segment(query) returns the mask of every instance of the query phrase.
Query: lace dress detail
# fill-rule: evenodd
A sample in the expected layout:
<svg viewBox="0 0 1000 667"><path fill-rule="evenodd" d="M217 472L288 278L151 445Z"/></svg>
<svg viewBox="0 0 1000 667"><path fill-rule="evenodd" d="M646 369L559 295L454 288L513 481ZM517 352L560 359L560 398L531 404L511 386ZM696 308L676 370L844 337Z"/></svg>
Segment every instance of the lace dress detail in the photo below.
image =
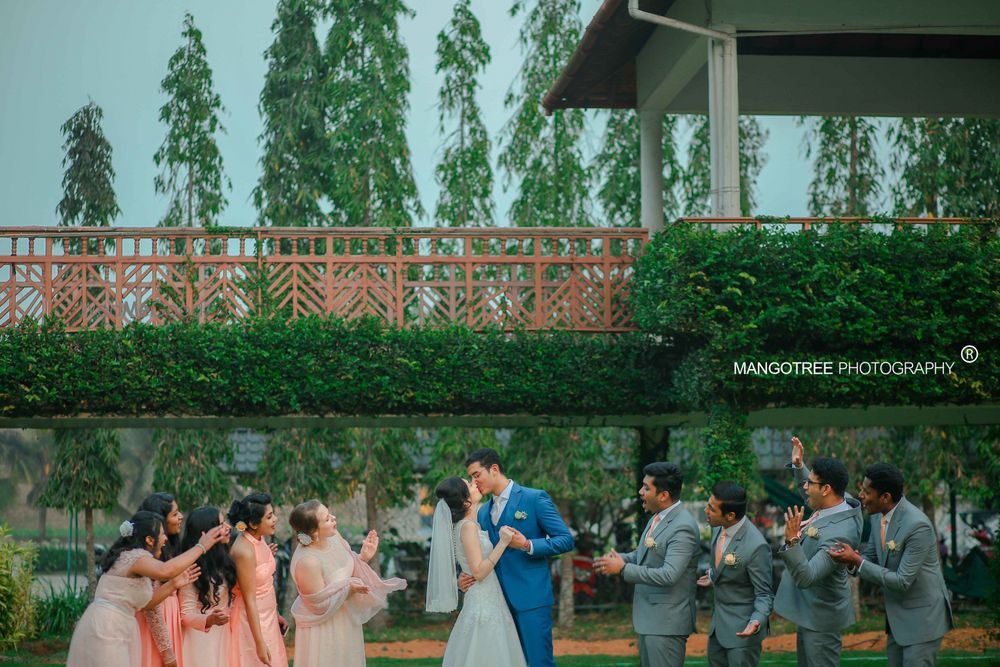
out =
<svg viewBox="0 0 1000 667"><path fill-rule="evenodd" d="M152 583L147 577L127 577L128 571L135 562L143 557L152 557L145 549L134 549L122 553L109 570L99 579L94 599L78 622L73 635L67 660L67 667L91 667L95 665L130 667L140 667L140 641L135 614L150 602L153 594Z"/></svg>
<svg viewBox="0 0 1000 667"><path fill-rule="evenodd" d="M490 573L487 577L473 585L465 595L463 606L448 641L442 667L464 667L473 663L478 667L520 667L526 665L515 625L495 571ZM471 575L471 568L461 540L462 526L470 520L462 519L454 527L454 548L457 563L463 572ZM494 548L486 532L479 529L478 524L471 522L476 525L482 558L486 558Z"/></svg>

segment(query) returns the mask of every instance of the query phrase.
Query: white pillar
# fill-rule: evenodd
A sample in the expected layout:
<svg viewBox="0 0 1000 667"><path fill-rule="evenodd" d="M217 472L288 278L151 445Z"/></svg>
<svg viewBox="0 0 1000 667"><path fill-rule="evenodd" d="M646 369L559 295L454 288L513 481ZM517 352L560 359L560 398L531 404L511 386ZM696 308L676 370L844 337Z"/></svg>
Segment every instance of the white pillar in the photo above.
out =
<svg viewBox="0 0 1000 667"><path fill-rule="evenodd" d="M718 217L736 217L740 215L738 106L737 58L735 39L724 40L712 39L708 41L709 115L711 168L711 215Z"/></svg>
<svg viewBox="0 0 1000 667"><path fill-rule="evenodd" d="M651 110L640 110L638 113L640 125L640 173L641 195L641 226L650 230L651 234L661 230L663 226L663 154L662 150L663 130L663 112Z"/></svg>

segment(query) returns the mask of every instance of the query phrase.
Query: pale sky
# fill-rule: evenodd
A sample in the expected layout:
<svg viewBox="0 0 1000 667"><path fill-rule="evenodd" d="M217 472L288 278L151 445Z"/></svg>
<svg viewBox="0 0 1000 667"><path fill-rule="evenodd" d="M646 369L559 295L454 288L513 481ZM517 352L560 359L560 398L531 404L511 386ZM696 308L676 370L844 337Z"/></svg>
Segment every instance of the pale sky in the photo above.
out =
<svg viewBox="0 0 1000 667"><path fill-rule="evenodd" d="M189 10L202 33L216 88L228 112L222 118L228 133L219 137L224 167L234 186L219 224L252 227L257 217L249 196L259 177L259 137L262 127L257 104L265 73L264 51L273 40L270 29L275 13L275 0L0 0L0 199L3 209L0 226L55 225L63 170L61 125L80 107L92 99L104 109L104 131L112 145L116 190L122 214L113 223L119 226L153 226L163 215L167 202L152 190L157 169L151 158L166 134L157 114L165 99L159 88L171 54L180 46L183 14ZM428 216L432 215L438 191L433 176L440 144L436 106L440 77L434 74L436 37L451 17L452 0L409 0L417 16L402 21L402 33L410 53L411 85L408 133L418 191ZM759 214L806 215L806 192L812 172L801 151L802 132L788 116L761 119L771 134L765 148L769 160L758 182ZM480 102L493 144L511 112L503 108L503 98L523 60L516 39L521 19L509 18L509 0L472 0L494 59L481 80ZM497 218L503 223L514 191L503 192L503 174L496 173ZM599 112L592 113L589 154L597 148L605 120ZM600 0L582 0L582 19L586 26L600 4Z"/></svg>

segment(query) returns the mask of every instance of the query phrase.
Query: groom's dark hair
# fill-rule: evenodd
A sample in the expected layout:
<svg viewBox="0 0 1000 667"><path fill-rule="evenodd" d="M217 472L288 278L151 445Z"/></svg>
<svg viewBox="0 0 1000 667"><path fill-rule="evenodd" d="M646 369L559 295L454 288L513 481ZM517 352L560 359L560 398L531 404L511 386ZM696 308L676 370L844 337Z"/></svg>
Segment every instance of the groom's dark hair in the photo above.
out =
<svg viewBox="0 0 1000 667"><path fill-rule="evenodd" d="M658 493L664 491L668 491L672 499L676 501L680 499L680 495L683 482L683 474L680 469L676 464L668 462L655 462L645 466L643 470L645 476L653 477L653 483Z"/></svg>
<svg viewBox="0 0 1000 667"><path fill-rule="evenodd" d="M504 468L499 454L496 450L489 448L482 448L474 451L467 456L464 465L467 467L472 464L478 462L484 468L488 470L492 465L497 465L500 473L504 473Z"/></svg>

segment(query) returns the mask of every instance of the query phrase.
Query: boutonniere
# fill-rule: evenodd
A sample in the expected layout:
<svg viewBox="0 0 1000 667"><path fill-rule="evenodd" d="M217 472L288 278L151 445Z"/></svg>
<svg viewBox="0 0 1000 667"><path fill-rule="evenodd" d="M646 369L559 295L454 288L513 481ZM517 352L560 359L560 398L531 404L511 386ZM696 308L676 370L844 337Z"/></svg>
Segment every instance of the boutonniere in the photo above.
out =
<svg viewBox="0 0 1000 667"><path fill-rule="evenodd" d="M735 566L739 562L736 553L731 552L724 555L724 561L725 565L730 566Z"/></svg>
<svg viewBox="0 0 1000 667"><path fill-rule="evenodd" d="M516 520L523 520L527 518L527 513L521 510L519 510L515 512L514 517Z"/></svg>
<svg viewBox="0 0 1000 667"><path fill-rule="evenodd" d="M805 530L805 535L811 538L815 538L819 536L819 531L815 526L810 526Z"/></svg>
<svg viewBox="0 0 1000 667"><path fill-rule="evenodd" d="M898 544L894 541L896 540L889 540L886 544L886 548L890 551L896 551L898 548Z"/></svg>
<svg viewBox="0 0 1000 667"><path fill-rule="evenodd" d="M650 549L654 548L658 545L657 544L654 538L650 536L648 536L645 540L645 546Z"/></svg>

